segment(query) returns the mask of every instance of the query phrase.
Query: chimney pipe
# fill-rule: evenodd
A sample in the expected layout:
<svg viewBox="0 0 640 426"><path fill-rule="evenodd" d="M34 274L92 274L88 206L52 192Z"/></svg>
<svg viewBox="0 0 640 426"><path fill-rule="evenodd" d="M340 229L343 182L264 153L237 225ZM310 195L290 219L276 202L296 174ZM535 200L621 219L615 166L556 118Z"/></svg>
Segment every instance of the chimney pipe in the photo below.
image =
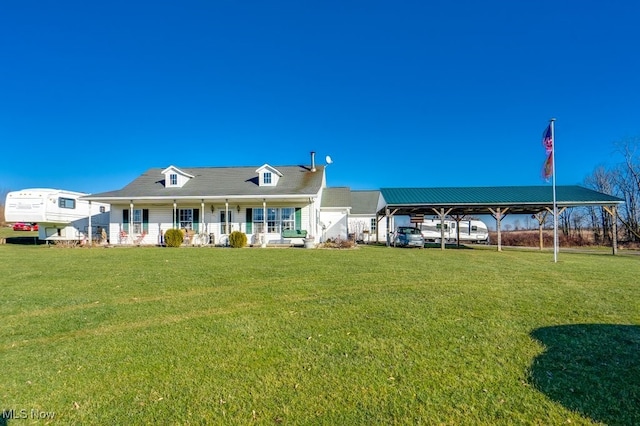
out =
<svg viewBox="0 0 640 426"><path fill-rule="evenodd" d="M313 151L311 151L311 172L316 172L315 161L315 152Z"/></svg>

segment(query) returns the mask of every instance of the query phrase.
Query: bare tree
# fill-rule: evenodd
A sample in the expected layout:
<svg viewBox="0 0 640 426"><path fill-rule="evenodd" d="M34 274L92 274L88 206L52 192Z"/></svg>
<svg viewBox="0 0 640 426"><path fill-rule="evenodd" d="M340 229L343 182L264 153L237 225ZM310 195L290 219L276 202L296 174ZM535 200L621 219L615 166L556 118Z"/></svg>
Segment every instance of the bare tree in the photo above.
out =
<svg viewBox="0 0 640 426"><path fill-rule="evenodd" d="M626 238L631 241L640 241L640 157L636 153L640 142L640 138L635 138L621 143L619 149L624 158L624 162L619 167L616 176L616 184L621 197L625 199L625 203L622 207L619 213L619 217L624 226L626 234Z"/></svg>
<svg viewBox="0 0 640 426"><path fill-rule="evenodd" d="M588 209L591 222L590 226L593 231L594 241L598 244L606 244L611 241L612 227L612 223L611 216L601 207L595 207L591 206ZM615 195L615 181L616 183L615 173L606 169L602 166L598 166L591 175L586 178L584 182L586 186L603 193Z"/></svg>

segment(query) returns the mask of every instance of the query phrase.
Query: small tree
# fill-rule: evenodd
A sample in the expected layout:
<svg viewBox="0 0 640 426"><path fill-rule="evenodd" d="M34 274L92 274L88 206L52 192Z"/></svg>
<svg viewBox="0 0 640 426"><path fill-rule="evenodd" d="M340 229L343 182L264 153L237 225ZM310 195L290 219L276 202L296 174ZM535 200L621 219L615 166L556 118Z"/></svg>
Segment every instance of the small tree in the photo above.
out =
<svg viewBox="0 0 640 426"><path fill-rule="evenodd" d="M233 231L229 236L229 243L231 247L236 248L241 248L246 246L247 242L247 237L245 233L238 231Z"/></svg>
<svg viewBox="0 0 640 426"><path fill-rule="evenodd" d="M164 240L167 247L178 247L182 244L184 237L182 231L177 229L170 229L165 232Z"/></svg>

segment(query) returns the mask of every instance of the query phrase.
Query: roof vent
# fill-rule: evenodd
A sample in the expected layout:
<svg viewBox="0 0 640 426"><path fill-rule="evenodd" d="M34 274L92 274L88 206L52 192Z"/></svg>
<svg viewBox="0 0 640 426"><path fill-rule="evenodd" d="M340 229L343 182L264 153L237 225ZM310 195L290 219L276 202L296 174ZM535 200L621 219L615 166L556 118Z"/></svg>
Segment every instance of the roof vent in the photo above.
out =
<svg viewBox="0 0 640 426"><path fill-rule="evenodd" d="M311 172L316 172L315 161L315 152L313 151L311 151Z"/></svg>

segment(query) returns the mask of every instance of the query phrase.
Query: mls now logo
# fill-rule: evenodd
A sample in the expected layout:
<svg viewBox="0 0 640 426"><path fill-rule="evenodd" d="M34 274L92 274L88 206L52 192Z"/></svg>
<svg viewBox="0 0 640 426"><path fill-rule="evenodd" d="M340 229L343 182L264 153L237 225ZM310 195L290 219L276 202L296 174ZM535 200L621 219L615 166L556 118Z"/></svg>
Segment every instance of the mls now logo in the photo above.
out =
<svg viewBox="0 0 640 426"><path fill-rule="evenodd" d="M33 409L28 410L26 409L10 409L2 412L0 416L0 420L30 419L51 420L55 418L55 413L53 412L39 411L41 410Z"/></svg>

